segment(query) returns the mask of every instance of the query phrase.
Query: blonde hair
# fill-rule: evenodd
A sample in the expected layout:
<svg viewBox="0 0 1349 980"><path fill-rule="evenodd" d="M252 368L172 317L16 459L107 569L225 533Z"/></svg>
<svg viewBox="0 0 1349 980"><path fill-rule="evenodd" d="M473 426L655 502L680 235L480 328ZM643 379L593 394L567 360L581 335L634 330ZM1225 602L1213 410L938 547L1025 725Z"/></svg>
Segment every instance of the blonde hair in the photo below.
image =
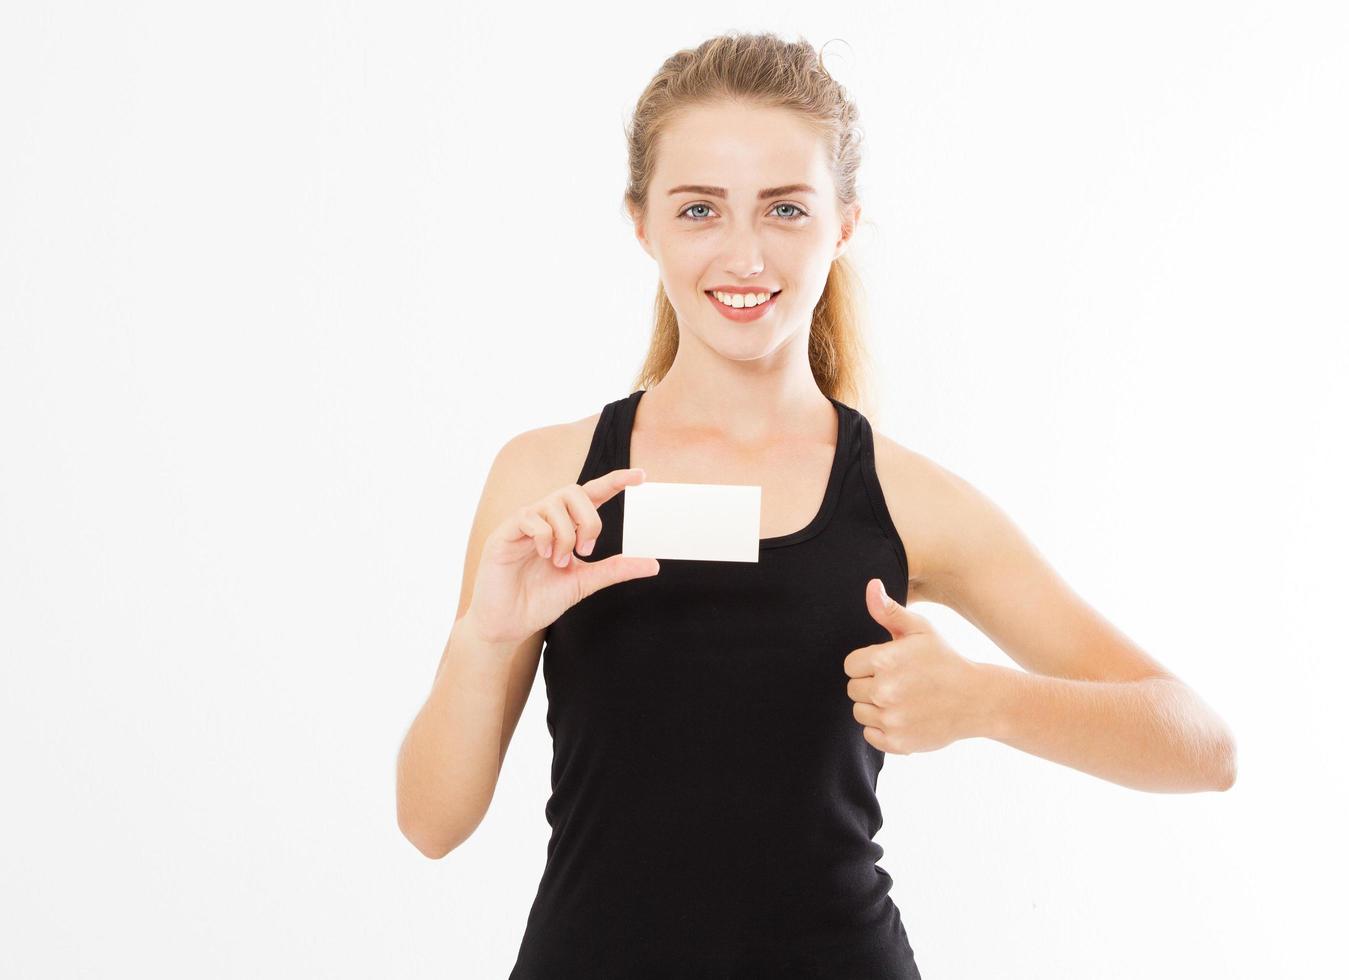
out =
<svg viewBox="0 0 1349 980"><path fill-rule="evenodd" d="M823 65L823 57L805 39L790 43L771 33L747 34L732 31L671 55L642 92L626 130L628 145L629 175L623 201L627 214L645 215L659 134L671 118L685 109L727 101L794 110L826 140L840 214L847 214L856 203L861 134L857 126L858 109ZM808 346L811 370L822 392L868 413L870 378L863 334L865 307L861 280L846 253L833 261L822 294L813 312ZM644 363L634 380L635 387L650 388L670 370L678 345L677 314L658 280L651 343Z"/></svg>

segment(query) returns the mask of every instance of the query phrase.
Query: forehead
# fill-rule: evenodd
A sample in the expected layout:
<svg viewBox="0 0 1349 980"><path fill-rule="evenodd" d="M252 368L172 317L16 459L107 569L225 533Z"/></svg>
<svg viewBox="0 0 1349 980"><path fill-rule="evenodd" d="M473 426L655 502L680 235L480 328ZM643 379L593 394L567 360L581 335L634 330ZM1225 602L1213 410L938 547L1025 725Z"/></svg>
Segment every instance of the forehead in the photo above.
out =
<svg viewBox="0 0 1349 980"><path fill-rule="evenodd" d="M726 187L733 195L742 192L755 193L764 186L802 181L824 187L828 174L825 142L821 135L792 110L733 104L720 104L685 109L670 121L661 134L653 177L654 190L661 195L667 187L683 183L713 184Z"/></svg>

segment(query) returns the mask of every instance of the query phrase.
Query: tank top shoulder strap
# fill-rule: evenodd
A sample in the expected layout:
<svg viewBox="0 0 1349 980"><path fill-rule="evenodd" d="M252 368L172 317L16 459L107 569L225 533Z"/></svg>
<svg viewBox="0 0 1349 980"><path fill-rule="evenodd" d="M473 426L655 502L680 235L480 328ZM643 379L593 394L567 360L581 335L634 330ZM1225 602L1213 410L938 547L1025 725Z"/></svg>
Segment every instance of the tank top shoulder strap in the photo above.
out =
<svg viewBox="0 0 1349 980"><path fill-rule="evenodd" d="M619 463L624 433L630 427L636 400L644 389L638 389L627 396L610 402L603 406L592 435L588 453L576 482L583 483L627 463Z"/></svg>
<svg viewBox="0 0 1349 980"><path fill-rule="evenodd" d="M864 414L850 407L849 410L853 417L855 436L858 444L856 453L857 467L870 515L894 551L902 572L901 580L904 584L904 595L894 597L902 604L907 604L908 559L905 547L891 515L883 488L876 469L874 437L870 422Z"/></svg>

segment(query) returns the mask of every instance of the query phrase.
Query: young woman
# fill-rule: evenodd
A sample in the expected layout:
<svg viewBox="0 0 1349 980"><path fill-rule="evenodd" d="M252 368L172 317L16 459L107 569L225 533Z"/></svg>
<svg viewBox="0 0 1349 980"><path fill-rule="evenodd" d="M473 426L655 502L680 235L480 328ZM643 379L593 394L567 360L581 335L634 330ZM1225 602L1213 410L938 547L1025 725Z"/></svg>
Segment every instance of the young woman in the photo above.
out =
<svg viewBox="0 0 1349 980"><path fill-rule="evenodd" d="M854 401L863 369L853 274L844 253L858 222L856 110L807 43L731 34L670 57L640 99L630 131L629 207L638 240L660 269L654 340L636 389L585 419L519 434L494 459L471 533L457 618L428 699L407 735L398 764L400 828L424 854L440 858L468 837L485 814L542 653L554 758L547 860L511 978L835 977L859 980L920 976L874 837L883 819L874 789L885 754L933 751L961 738L985 736L1129 787L1168 792L1226 789L1234 780L1234 738L1196 694L1077 597L999 507L946 468L874 431ZM705 562L621 556L624 489L644 481L761 485L763 489L758 562ZM915 600L944 603L975 624L1026 670L968 661L909 606Z"/></svg>

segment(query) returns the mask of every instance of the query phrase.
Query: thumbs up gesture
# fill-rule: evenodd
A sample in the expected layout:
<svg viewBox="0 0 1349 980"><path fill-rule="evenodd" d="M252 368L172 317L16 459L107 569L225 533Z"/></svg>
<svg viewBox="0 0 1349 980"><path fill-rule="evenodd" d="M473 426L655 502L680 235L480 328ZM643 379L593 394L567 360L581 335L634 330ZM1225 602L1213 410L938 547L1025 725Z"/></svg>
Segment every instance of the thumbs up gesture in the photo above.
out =
<svg viewBox="0 0 1349 980"><path fill-rule="evenodd" d="M932 751L978 732L983 706L980 699L979 664L963 657L950 647L925 618L886 596L881 579L870 579L866 588L866 605L873 618L891 632L892 640L852 650L843 661L848 696L855 702L853 712L867 742L885 752L899 754Z"/></svg>

